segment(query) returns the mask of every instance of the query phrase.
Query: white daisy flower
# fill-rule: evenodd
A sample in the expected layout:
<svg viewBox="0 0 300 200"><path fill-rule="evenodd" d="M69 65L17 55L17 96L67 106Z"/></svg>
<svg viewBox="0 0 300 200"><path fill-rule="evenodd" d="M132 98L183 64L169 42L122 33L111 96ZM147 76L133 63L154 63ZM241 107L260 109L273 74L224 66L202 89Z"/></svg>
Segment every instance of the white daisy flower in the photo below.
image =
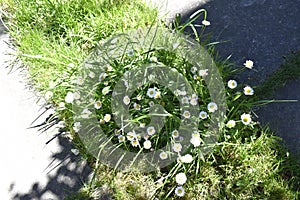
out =
<svg viewBox="0 0 300 200"><path fill-rule="evenodd" d="M249 86L246 86L244 89L244 94L247 95L253 95L254 94L254 90Z"/></svg>
<svg viewBox="0 0 300 200"><path fill-rule="evenodd" d="M173 147L172 147L174 152L178 152L177 153L181 151L182 149L182 145L179 143L174 143Z"/></svg>
<svg viewBox="0 0 300 200"><path fill-rule="evenodd" d="M81 112L81 117L85 119L89 118L89 117L92 112L90 111L86 108L82 110L84 111Z"/></svg>
<svg viewBox="0 0 300 200"><path fill-rule="evenodd" d="M186 119L190 118L191 115L189 111L184 111L183 113L183 117L188 118Z"/></svg>
<svg viewBox="0 0 300 200"><path fill-rule="evenodd" d="M82 77L78 77L76 82L77 84L82 86L84 83L84 79Z"/></svg>
<svg viewBox="0 0 300 200"><path fill-rule="evenodd" d="M100 82L104 80L107 76L108 75L104 72L99 75L99 80Z"/></svg>
<svg viewBox="0 0 300 200"><path fill-rule="evenodd" d="M104 95L107 95L111 90L110 91L110 86L106 86L108 87L104 87L102 90L102 94Z"/></svg>
<svg viewBox="0 0 300 200"><path fill-rule="evenodd" d="M156 131L154 127L152 126L151 126L147 128L147 131L148 135L152 136L153 135L154 135Z"/></svg>
<svg viewBox="0 0 300 200"><path fill-rule="evenodd" d="M80 131L81 127L81 123L79 122L75 122L73 126L73 130L77 133Z"/></svg>
<svg viewBox="0 0 300 200"><path fill-rule="evenodd" d="M210 102L207 107L209 112L215 112L218 108L217 104L213 102Z"/></svg>
<svg viewBox="0 0 300 200"><path fill-rule="evenodd" d="M194 106L198 104L198 102L196 98L191 98L190 103L190 104Z"/></svg>
<svg viewBox="0 0 300 200"><path fill-rule="evenodd" d="M193 78L194 80L198 81L202 78L200 76L196 75L194 75Z"/></svg>
<svg viewBox="0 0 300 200"><path fill-rule="evenodd" d="M93 72L89 72L89 75L87 75L91 78L95 78L95 73Z"/></svg>
<svg viewBox="0 0 300 200"><path fill-rule="evenodd" d="M183 197L185 194L185 190L182 186L178 186L177 188L176 186L175 193L176 195L180 197Z"/></svg>
<svg viewBox="0 0 300 200"><path fill-rule="evenodd" d="M61 110L65 109L66 107L65 108L65 103L64 102L60 102L58 106L58 109Z"/></svg>
<svg viewBox="0 0 300 200"><path fill-rule="evenodd" d="M139 124L141 128L145 128L146 124L147 123L141 123Z"/></svg>
<svg viewBox="0 0 300 200"><path fill-rule="evenodd" d="M153 107L154 106L154 102L152 101L150 101L149 104L150 107Z"/></svg>
<svg viewBox="0 0 300 200"><path fill-rule="evenodd" d="M203 111L202 110L199 114L199 118L203 119L207 119L208 115L207 112Z"/></svg>
<svg viewBox="0 0 300 200"><path fill-rule="evenodd" d="M111 119L111 115L109 114L105 114L104 118L102 119L106 122L109 122Z"/></svg>
<svg viewBox="0 0 300 200"><path fill-rule="evenodd" d="M194 160L193 159L192 155L188 154L185 155L180 157L180 161L184 163L190 163Z"/></svg>
<svg viewBox="0 0 300 200"><path fill-rule="evenodd" d="M249 125L251 122L252 121L251 116L250 114L243 113L241 116L242 123L245 125Z"/></svg>
<svg viewBox="0 0 300 200"><path fill-rule="evenodd" d="M189 102L189 98L187 97L183 97L182 100L182 104L188 104Z"/></svg>
<svg viewBox="0 0 300 200"><path fill-rule="evenodd" d="M161 96L161 92L160 91L156 91L156 93L154 97L156 99L160 98Z"/></svg>
<svg viewBox="0 0 300 200"><path fill-rule="evenodd" d="M100 119L99 122L101 124L105 124L105 120L104 119Z"/></svg>
<svg viewBox="0 0 300 200"><path fill-rule="evenodd" d="M139 102L142 98L142 95L139 95L136 97Z"/></svg>
<svg viewBox="0 0 300 200"><path fill-rule="evenodd" d="M201 142L201 140L200 136L198 132L194 132L192 135L191 141L190 139L191 145L192 143L194 147L196 147L200 146Z"/></svg>
<svg viewBox="0 0 300 200"><path fill-rule="evenodd" d="M244 64L245 67L249 69L252 69L254 65L253 61L250 60L246 60L246 62Z"/></svg>
<svg viewBox="0 0 300 200"><path fill-rule="evenodd" d="M205 70L199 70L199 76L203 77L208 75L208 69L203 69Z"/></svg>
<svg viewBox="0 0 300 200"><path fill-rule="evenodd" d="M146 149L150 149L151 147L151 141L147 140L143 143L143 147Z"/></svg>
<svg viewBox="0 0 300 200"><path fill-rule="evenodd" d="M235 120L229 120L226 125L226 127L231 128L235 127L236 123Z"/></svg>
<svg viewBox="0 0 300 200"><path fill-rule="evenodd" d="M126 95L123 99L124 104L127 105L130 103L130 98Z"/></svg>
<svg viewBox="0 0 300 200"><path fill-rule="evenodd" d="M147 92L147 96L151 98L154 98L156 94L156 92L155 88L149 88Z"/></svg>
<svg viewBox="0 0 300 200"><path fill-rule="evenodd" d="M125 140L125 136L121 135L118 136L119 143L126 141Z"/></svg>
<svg viewBox="0 0 300 200"><path fill-rule="evenodd" d="M73 95L75 100L79 100L80 99L80 95L79 92L74 92Z"/></svg>
<svg viewBox="0 0 300 200"><path fill-rule="evenodd" d="M53 96L53 92L49 91L48 90L45 94L45 98L46 100L50 100Z"/></svg>
<svg viewBox="0 0 300 200"><path fill-rule="evenodd" d="M113 71L113 67L109 65L106 65L106 70L109 72Z"/></svg>
<svg viewBox="0 0 300 200"><path fill-rule="evenodd" d="M74 94L72 92L68 92L65 98L65 102L68 103L73 103L74 99Z"/></svg>
<svg viewBox="0 0 300 200"><path fill-rule="evenodd" d="M193 66L190 71L191 71L191 73L195 74L197 71L197 67Z"/></svg>
<svg viewBox="0 0 300 200"><path fill-rule="evenodd" d="M157 57L153 56L151 57L150 58L150 62L158 62L158 61Z"/></svg>
<svg viewBox="0 0 300 200"><path fill-rule="evenodd" d="M210 21L204 20L203 19L202 23L204 26L208 26L211 25Z"/></svg>
<svg viewBox="0 0 300 200"><path fill-rule="evenodd" d="M231 89L233 89L237 87L237 82L234 80L229 80L227 85L229 85L227 86Z"/></svg>
<svg viewBox="0 0 300 200"><path fill-rule="evenodd" d="M126 136L129 141L131 141L138 138L137 137L137 136L135 132L128 132Z"/></svg>
<svg viewBox="0 0 300 200"><path fill-rule="evenodd" d="M97 100L94 104L94 108L96 109L100 109L102 106L102 102L98 100L98 102Z"/></svg>
<svg viewBox="0 0 300 200"><path fill-rule="evenodd" d="M197 98L199 98L197 94L192 94L191 98L193 98L197 100L199 99Z"/></svg>
<svg viewBox="0 0 300 200"><path fill-rule="evenodd" d="M135 139L131 141L131 145L134 147L140 146L139 145L139 141Z"/></svg>
<svg viewBox="0 0 300 200"><path fill-rule="evenodd" d="M172 133L172 137L174 138L178 138L179 136L179 131L177 130L173 130Z"/></svg>
<svg viewBox="0 0 300 200"><path fill-rule="evenodd" d="M164 160L168 158L168 154L166 152L162 152L160 154L159 153L160 159Z"/></svg>
<svg viewBox="0 0 300 200"><path fill-rule="evenodd" d="M187 181L187 177L186 177L185 173L178 173L175 178L177 184L182 185L184 185L186 182Z"/></svg>
<svg viewBox="0 0 300 200"><path fill-rule="evenodd" d="M140 110L141 108L142 107L138 104L136 103L135 102L133 106L135 110Z"/></svg>
<svg viewBox="0 0 300 200"><path fill-rule="evenodd" d="M127 55L130 57L134 56L134 50L130 49L127 51Z"/></svg>

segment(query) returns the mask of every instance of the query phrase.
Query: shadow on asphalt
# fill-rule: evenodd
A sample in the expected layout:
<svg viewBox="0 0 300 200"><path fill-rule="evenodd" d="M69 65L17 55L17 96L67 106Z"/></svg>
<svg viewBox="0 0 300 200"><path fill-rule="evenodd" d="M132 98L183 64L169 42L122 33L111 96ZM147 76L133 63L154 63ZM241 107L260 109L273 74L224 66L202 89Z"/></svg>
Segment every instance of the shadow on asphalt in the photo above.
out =
<svg viewBox="0 0 300 200"><path fill-rule="evenodd" d="M216 49L223 60L232 54L230 61L234 63L239 67L242 66L246 59L250 59L254 61L254 66L255 70L247 70L238 77L235 77L239 83L244 85L249 84L253 86L263 83L284 61L283 57L293 51L300 50L300 26L299 22L300 16L300 0L287 0L283 1L273 0L240 0L242 1L231 0L223 1L211 0L204 5L193 10L182 17L182 21L186 21L192 13L201 8L205 8L208 12L207 19L211 22L211 26L206 27L206 33L211 33L211 41L222 42L216 45ZM292 80L283 88L276 92L275 99L294 100L299 100L295 103L274 103L265 106L256 111L262 124L269 124L272 130L276 131L279 136L282 137L284 142L292 152L300 152L300 98L299 94L300 88L300 81ZM194 24L201 24L202 19L198 19ZM190 29L186 31L192 33Z"/></svg>
<svg viewBox="0 0 300 200"><path fill-rule="evenodd" d="M87 180L91 172L91 168L85 163L87 162L82 162L80 156L70 152L73 147L69 140L63 137L58 137L60 148L61 146L61 151L52 155L53 162L51 162L46 170L49 174L47 175L48 181L46 185L42 186L37 182L32 185L31 189L28 193L22 194L16 193L13 199L18 200L46 199L53 199L53 195L57 199L65 199L69 195L74 193L78 191ZM50 172L55 169L55 174Z"/></svg>

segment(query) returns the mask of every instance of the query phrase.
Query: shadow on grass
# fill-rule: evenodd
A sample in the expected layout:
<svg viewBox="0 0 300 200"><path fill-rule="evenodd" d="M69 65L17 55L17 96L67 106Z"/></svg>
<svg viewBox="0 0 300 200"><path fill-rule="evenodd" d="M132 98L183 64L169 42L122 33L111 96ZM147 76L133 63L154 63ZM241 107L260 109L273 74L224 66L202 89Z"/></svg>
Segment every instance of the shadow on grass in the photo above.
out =
<svg viewBox="0 0 300 200"><path fill-rule="evenodd" d="M69 140L63 137L58 137L60 148L61 146L61 151L56 153L52 155L52 161L47 168L48 174L47 173L48 181L44 187L37 182L32 185L31 189L28 193L22 194L19 193L15 194L13 199L20 200L45 199L64 199L68 196L79 191L82 186L87 180L91 172L91 168L86 164L88 163L81 161L80 155L75 155L71 150L73 147ZM52 173L53 170L56 173Z"/></svg>

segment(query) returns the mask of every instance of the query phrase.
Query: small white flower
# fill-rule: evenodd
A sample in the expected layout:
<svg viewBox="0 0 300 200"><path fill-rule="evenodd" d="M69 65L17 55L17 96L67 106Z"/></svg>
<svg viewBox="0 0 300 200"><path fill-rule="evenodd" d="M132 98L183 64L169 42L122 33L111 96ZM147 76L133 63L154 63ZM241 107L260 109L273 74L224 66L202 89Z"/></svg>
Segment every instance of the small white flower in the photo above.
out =
<svg viewBox="0 0 300 200"><path fill-rule="evenodd" d="M139 95L136 97L139 102L142 98L142 95Z"/></svg>
<svg viewBox="0 0 300 200"><path fill-rule="evenodd" d="M65 102L68 103L73 103L74 99L74 94L72 92L68 92L65 98Z"/></svg>
<svg viewBox="0 0 300 200"><path fill-rule="evenodd" d="M161 92L160 91L156 91L156 93L154 97L156 99L160 98L161 96Z"/></svg>
<svg viewBox="0 0 300 200"><path fill-rule="evenodd" d="M217 104L213 102L210 102L207 107L209 112L215 112L218 108Z"/></svg>
<svg viewBox="0 0 300 200"><path fill-rule="evenodd" d="M194 132L192 135L191 141L190 139L191 145L192 143L194 147L196 147L200 146L201 142L201 140L200 136L198 132Z"/></svg>
<svg viewBox="0 0 300 200"><path fill-rule="evenodd" d="M179 90L179 95L184 96L188 93L184 90Z"/></svg>
<svg viewBox="0 0 300 200"><path fill-rule="evenodd" d="M229 80L227 85L229 85L227 86L231 89L233 89L237 87L237 82L234 80Z"/></svg>
<svg viewBox="0 0 300 200"><path fill-rule="evenodd" d="M138 138L137 137L137 136L135 132L128 132L126 136L129 141L131 141Z"/></svg>
<svg viewBox="0 0 300 200"><path fill-rule="evenodd" d="M100 109L102 106L102 102L98 100L98 102L97 100L94 104L94 108L96 109Z"/></svg>
<svg viewBox="0 0 300 200"><path fill-rule="evenodd" d="M201 77L195 74L193 77L193 79L198 81L202 78Z"/></svg>
<svg viewBox="0 0 300 200"><path fill-rule="evenodd" d="M186 173L178 173L175 178L176 179L176 183L180 185L184 185L186 183L187 179L186 175L184 174Z"/></svg>
<svg viewBox="0 0 300 200"><path fill-rule="evenodd" d="M189 102L189 98L187 97L183 97L182 100L182 104L188 104Z"/></svg>
<svg viewBox="0 0 300 200"><path fill-rule="evenodd" d="M136 103L135 102L133 106L135 110L140 110L141 108L142 107L138 104Z"/></svg>
<svg viewBox="0 0 300 200"><path fill-rule="evenodd" d="M235 120L229 120L226 125L226 127L231 128L235 127L236 123Z"/></svg>
<svg viewBox="0 0 300 200"><path fill-rule="evenodd" d="M184 111L183 114L184 117L188 119L189 117L190 119L190 115L191 116L189 111Z"/></svg>
<svg viewBox="0 0 300 200"><path fill-rule="evenodd" d="M109 114L105 114L104 118L103 118L105 122L109 122L111 119L111 115Z"/></svg>
<svg viewBox="0 0 300 200"><path fill-rule="evenodd" d="M254 94L254 90L249 86L246 86L244 89L244 94L247 95L253 95Z"/></svg>
<svg viewBox="0 0 300 200"><path fill-rule="evenodd" d="M130 102L130 98L126 95L125 97L124 95L123 101L125 105L128 105Z"/></svg>
<svg viewBox="0 0 300 200"><path fill-rule="evenodd" d="M130 49L127 51L127 55L130 57L134 56L134 50Z"/></svg>
<svg viewBox="0 0 300 200"><path fill-rule="evenodd" d="M241 116L242 123L245 125L249 125L251 122L252 121L251 116L250 114L243 113Z"/></svg>
<svg viewBox="0 0 300 200"><path fill-rule="evenodd" d="M194 99L198 100L198 98L199 98L197 94L192 94L191 98Z"/></svg>
<svg viewBox="0 0 300 200"><path fill-rule="evenodd" d="M80 95L79 92L74 92L73 95L75 100L79 100L80 99Z"/></svg>
<svg viewBox="0 0 300 200"><path fill-rule="evenodd" d="M119 143L126 141L125 140L125 136L121 135L118 136Z"/></svg>
<svg viewBox="0 0 300 200"><path fill-rule="evenodd" d="M150 62L158 62L158 61L157 57L153 56L151 57L150 58Z"/></svg>
<svg viewBox="0 0 300 200"><path fill-rule="evenodd" d="M76 82L77 82L78 85L82 86L84 83L84 79L82 77L78 77Z"/></svg>
<svg viewBox="0 0 300 200"><path fill-rule="evenodd" d="M107 76L108 75L104 72L99 75L99 80L100 82L104 80Z"/></svg>
<svg viewBox="0 0 300 200"><path fill-rule="evenodd" d="M147 92L147 96L151 98L154 98L156 94L156 92L155 88L149 88Z"/></svg>
<svg viewBox="0 0 300 200"><path fill-rule="evenodd" d="M106 70L109 72L113 71L113 67L110 65L106 65Z"/></svg>
<svg viewBox="0 0 300 200"><path fill-rule="evenodd" d="M194 66L191 68L191 71L194 75L197 71L197 67Z"/></svg>
<svg viewBox="0 0 300 200"><path fill-rule="evenodd" d="M149 104L150 107L153 107L155 105L153 101L150 101Z"/></svg>
<svg viewBox="0 0 300 200"><path fill-rule="evenodd" d="M202 23L204 26L208 26L211 25L210 21L204 20L203 19Z"/></svg>
<svg viewBox="0 0 300 200"><path fill-rule="evenodd" d="M174 143L173 147L172 147L174 152L178 152L177 153L181 151L182 149L182 145L179 143Z"/></svg>
<svg viewBox="0 0 300 200"><path fill-rule="evenodd" d="M50 100L53 96L53 92L49 91L48 90L45 94L45 98L46 100Z"/></svg>
<svg viewBox="0 0 300 200"><path fill-rule="evenodd" d="M131 145L134 147L140 146L139 145L139 141L135 139L131 141Z"/></svg>
<svg viewBox="0 0 300 200"><path fill-rule="evenodd" d="M252 69L254 65L253 61L250 60L246 60L246 62L244 64L245 67L249 69Z"/></svg>
<svg viewBox="0 0 300 200"><path fill-rule="evenodd" d="M160 159L164 160L168 158L168 154L165 152L161 152L159 156L160 156Z"/></svg>
<svg viewBox="0 0 300 200"><path fill-rule="evenodd" d="M102 94L105 95L109 93L110 91L110 86L106 86L108 87L104 87L102 90Z"/></svg>
<svg viewBox="0 0 300 200"><path fill-rule="evenodd" d="M95 73L93 72L89 72L89 75L87 75L91 78L95 78Z"/></svg>
<svg viewBox="0 0 300 200"><path fill-rule="evenodd" d="M140 123L140 127L143 128L145 128L146 124L147 123Z"/></svg>
<svg viewBox="0 0 300 200"><path fill-rule="evenodd" d="M190 103L190 104L194 106L198 104L198 102L196 98L191 98Z"/></svg>
<svg viewBox="0 0 300 200"><path fill-rule="evenodd" d="M207 119L208 115L207 112L203 111L202 110L199 114L199 118L203 119Z"/></svg>
<svg viewBox="0 0 300 200"><path fill-rule="evenodd" d="M152 135L156 134L154 133L156 132L154 127L152 126L151 126L147 128L147 131L148 135L152 136Z"/></svg>
<svg viewBox="0 0 300 200"><path fill-rule="evenodd" d="M74 68L76 66L72 63L69 63L67 66L71 68Z"/></svg>
<svg viewBox="0 0 300 200"><path fill-rule="evenodd" d="M78 133L81 128L81 123L79 122L75 122L73 126L74 131L77 133Z"/></svg>
<svg viewBox="0 0 300 200"><path fill-rule="evenodd" d="M192 155L188 154L185 155L181 157L180 158L181 162L186 163L190 163L194 160L193 159Z"/></svg>
<svg viewBox="0 0 300 200"><path fill-rule="evenodd" d="M89 118L89 117L92 112L90 111L86 108L84 109L83 110L81 114L81 117L85 119Z"/></svg>
<svg viewBox="0 0 300 200"><path fill-rule="evenodd" d="M203 77L208 75L208 69L203 69L205 70L199 70L199 76Z"/></svg>
<svg viewBox="0 0 300 200"><path fill-rule="evenodd" d="M179 133L178 130L173 130L172 133L172 137L174 138L178 138L179 137Z"/></svg>
<svg viewBox="0 0 300 200"><path fill-rule="evenodd" d="M176 186L175 193L176 195L180 197L183 197L185 194L185 190L182 186L178 186L177 188Z"/></svg>
<svg viewBox="0 0 300 200"><path fill-rule="evenodd" d="M143 143L144 148L146 149L150 149L151 147L151 141L147 140Z"/></svg>
<svg viewBox="0 0 300 200"><path fill-rule="evenodd" d="M64 102L60 102L58 106L58 109L62 110L65 109L65 103Z"/></svg>

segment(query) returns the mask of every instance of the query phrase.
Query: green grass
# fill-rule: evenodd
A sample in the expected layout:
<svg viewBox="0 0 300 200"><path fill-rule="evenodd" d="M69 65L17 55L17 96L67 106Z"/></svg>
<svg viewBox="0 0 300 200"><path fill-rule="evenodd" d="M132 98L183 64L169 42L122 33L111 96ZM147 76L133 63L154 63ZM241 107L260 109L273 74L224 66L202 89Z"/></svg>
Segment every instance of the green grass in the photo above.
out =
<svg viewBox="0 0 300 200"><path fill-rule="evenodd" d="M74 143L80 150L83 157L88 159L96 174L90 182L85 184L79 193L72 195L68 199L98 199L108 194L118 200L174 199L298 199L299 194L300 178L299 166L280 144L280 139L272 134L270 130L253 121L250 125L245 125L239 120L242 113L251 113L251 107L257 103L257 96L243 96L243 86L239 85L233 90L226 88L227 107L228 106L226 121L230 119L237 121L235 128L223 127L219 140L212 153L204 157L196 149L191 149L188 153L192 154L194 159L192 163L184 164L175 162L165 168L149 173L143 173L138 169L128 172L118 172L100 163L88 153L73 127L74 123L72 105L66 103L66 109L59 109L58 104L65 101L66 93L75 89L76 81L81 64L99 42L114 34L151 25L157 21L157 11L147 7L139 1L122 0L1 0L1 16L7 19L6 25L17 49L17 55L29 72L31 83L42 97L49 91L53 92L53 97L48 100L47 104L57 108L55 116L66 122L65 131L70 132ZM140 64L149 62L149 57L156 57L158 61L176 69L186 75L188 80L201 94L201 109L205 110L210 98L205 84L200 77L195 80L190 72L192 65L189 61L161 49L148 52L137 52L138 56L124 57L111 63L111 67L118 70L106 73L113 78L105 80L111 85L115 84L119 75L123 72ZM297 53L261 87L254 94L264 91L272 91L285 84L287 79L299 77L299 53ZM217 66L221 73L225 85L233 73L231 65L227 60L219 60L213 46L208 44L210 53L214 56ZM174 190L177 185L173 176L182 171L188 175L188 181L184 185L186 192L184 198L179 198L174 194ZM167 110L177 109L178 105L172 105L171 101L174 96L162 87L161 91L162 97L152 100L165 106ZM95 94L103 103L101 110L97 113L100 120L104 114L110 112L110 96L99 93ZM116 128L115 124L111 121L102 125L108 135L112 137ZM139 90L140 94L146 96L145 92L147 88L160 85L145 85L144 91ZM201 122L199 127L203 130L207 129L207 123ZM127 140L123 147L134 149ZM148 104L150 100L145 98L140 104ZM170 122L170 129L176 127L176 123ZM142 109L141 113L146 116L147 110ZM201 35L196 39L203 44L208 42L201 42ZM162 177L166 177L162 182L157 181ZM113 138L114 142L118 143L117 138ZM104 87L106 82L98 86ZM165 137L162 141L167 142ZM179 114L174 112L174 116Z"/></svg>

